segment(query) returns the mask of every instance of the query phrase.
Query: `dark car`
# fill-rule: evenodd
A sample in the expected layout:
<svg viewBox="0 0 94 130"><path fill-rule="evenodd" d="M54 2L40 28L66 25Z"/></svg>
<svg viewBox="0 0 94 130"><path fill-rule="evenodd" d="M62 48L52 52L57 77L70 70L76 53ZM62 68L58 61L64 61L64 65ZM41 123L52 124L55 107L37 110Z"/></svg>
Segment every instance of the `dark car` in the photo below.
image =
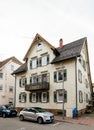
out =
<svg viewBox="0 0 94 130"><path fill-rule="evenodd" d="M3 105L1 106L0 107L0 116L1 116L5 118L6 117L12 117L15 116L13 117L17 116L17 111L11 107Z"/></svg>

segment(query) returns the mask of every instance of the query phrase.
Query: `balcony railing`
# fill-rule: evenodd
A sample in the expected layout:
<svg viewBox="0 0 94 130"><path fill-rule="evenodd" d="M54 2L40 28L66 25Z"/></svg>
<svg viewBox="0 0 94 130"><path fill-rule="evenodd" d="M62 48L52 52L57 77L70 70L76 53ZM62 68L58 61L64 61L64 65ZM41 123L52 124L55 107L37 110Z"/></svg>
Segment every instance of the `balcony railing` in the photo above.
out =
<svg viewBox="0 0 94 130"><path fill-rule="evenodd" d="M25 85L25 90L28 91L43 90L49 90L49 82L39 82L41 83L28 84Z"/></svg>

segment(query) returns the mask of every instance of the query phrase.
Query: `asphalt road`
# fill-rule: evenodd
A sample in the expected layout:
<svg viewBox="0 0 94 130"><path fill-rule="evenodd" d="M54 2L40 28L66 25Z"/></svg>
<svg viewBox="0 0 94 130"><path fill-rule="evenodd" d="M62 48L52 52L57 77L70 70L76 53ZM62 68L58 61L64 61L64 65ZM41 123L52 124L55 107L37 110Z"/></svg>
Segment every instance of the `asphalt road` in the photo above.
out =
<svg viewBox="0 0 94 130"><path fill-rule="evenodd" d="M39 124L35 122L29 121L19 121L19 118L18 117L14 118L4 118L0 117L0 130L69 130L67 129L72 130L94 130L94 127L92 126L84 125L76 124L61 122L57 122L49 124Z"/></svg>

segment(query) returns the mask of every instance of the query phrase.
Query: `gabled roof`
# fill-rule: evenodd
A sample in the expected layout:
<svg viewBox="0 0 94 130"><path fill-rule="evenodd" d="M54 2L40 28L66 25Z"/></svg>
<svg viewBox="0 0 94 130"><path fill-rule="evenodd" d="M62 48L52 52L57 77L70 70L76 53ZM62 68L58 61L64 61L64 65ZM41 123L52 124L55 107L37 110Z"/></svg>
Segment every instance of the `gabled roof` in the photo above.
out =
<svg viewBox="0 0 94 130"><path fill-rule="evenodd" d="M27 63L22 64L18 69L17 69L12 73L13 74L11 75L16 74L22 73L27 71Z"/></svg>
<svg viewBox="0 0 94 130"><path fill-rule="evenodd" d="M30 46L26 54L25 55L23 60L25 61L28 57L28 55L34 43L39 41L43 41L47 43L51 48L51 49L55 49L55 47L53 46L40 35L37 33Z"/></svg>
<svg viewBox="0 0 94 130"><path fill-rule="evenodd" d="M15 62L20 65L22 65L22 64L17 58L13 56L13 57L8 58L2 61L0 61L0 68L4 66L6 64L11 60L14 62Z"/></svg>
<svg viewBox="0 0 94 130"><path fill-rule="evenodd" d="M79 56L80 56L81 50L84 43L87 39L86 37L83 38L78 40L65 45L64 45L62 49L58 48L56 48L57 50L60 54L61 55L56 56L51 63L53 64L56 63L66 60Z"/></svg>

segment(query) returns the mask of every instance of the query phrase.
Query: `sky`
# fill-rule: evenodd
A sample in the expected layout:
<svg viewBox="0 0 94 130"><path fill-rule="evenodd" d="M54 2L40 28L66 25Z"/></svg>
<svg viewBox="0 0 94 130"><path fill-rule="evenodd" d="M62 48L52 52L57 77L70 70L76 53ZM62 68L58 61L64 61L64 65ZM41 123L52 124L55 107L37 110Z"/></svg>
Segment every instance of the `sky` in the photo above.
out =
<svg viewBox="0 0 94 130"><path fill-rule="evenodd" d="M87 37L88 45L89 56L91 73L92 78L92 82L94 82L94 69L93 71L94 61L93 55L94 39L94 0L0 0L0 60L3 60L12 56L14 56L23 62L23 59L28 49L31 44L34 37L35 37L36 33L38 33L54 46L58 48L58 42L60 38L64 38L63 39L64 44L66 44L84 37Z"/></svg>

